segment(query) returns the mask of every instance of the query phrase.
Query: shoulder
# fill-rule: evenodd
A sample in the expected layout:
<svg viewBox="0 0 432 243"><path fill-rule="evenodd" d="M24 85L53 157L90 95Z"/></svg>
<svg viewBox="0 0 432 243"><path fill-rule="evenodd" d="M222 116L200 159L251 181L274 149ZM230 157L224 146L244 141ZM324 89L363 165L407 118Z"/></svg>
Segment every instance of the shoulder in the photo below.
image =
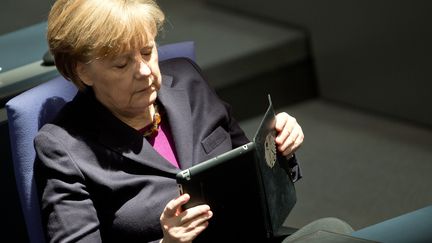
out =
<svg viewBox="0 0 432 243"><path fill-rule="evenodd" d="M74 174L78 173L81 177L81 173L78 167L75 163L75 160L71 153L71 148L74 148L78 144L76 139L72 138L64 129L56 125L52 124L45 124L40 130L36 136L34 140L34 144L36 152L36 158L35 167L40 169L43 167L50 168L50 170L62 171L67 174ZM80 146L81 148L77 150L83 150L82 146Z"/></svg>
<svg viewBox="0 0 432 243"><path fill-rule="evenodd" d="M63 127L59 126L55 124L48 123L43 126L38 132L34 139L34 145L37 152L42 152L42 151L62 149L67 150L68 145L72 144L72 142L78 140L73 136Z"/></svg>
<svg viewBox="0 0 432 243"><path fill-rule="evenodd" d="M97 152L99 147L95 147L95 144L79 134L71 134L66 128L53 124L45 124L39 131L34 140L34 144L36 155L35 167L38 167L40 173L44 173L48 171L56 171L56 173L62 174L67 176L74 175L84 178L84 174L86 173L85 166L93 161L97 161Z"/></svg>
<svg viewBox="0 0 432 243"><path fill-rule="evenodd" d="M79 98L75 97L72 101L68 102L58 113L55 118L55 119L43 125L39 130L34 139L34 145L37 152L63 150L69 150L78 146L82 149L80 144L85 144L83 140L89 140L87 138L91 136L94 132L91 126L90 112L87 111L88 103L80 104Z"/></svg>
<svg viewBox="0 0 432 243"><path fill-rule="evenodd" d="M173 87L186 89L195 87L208 88L210 87L201 69L193 60L186 58L180 57L182 58L176 58L165 60L160 63L160 69L162 74L168 76L172 78L172 83L168 84Z"/></svg>
<svg viewBox="0 0 432 243"><path fill-rule="evenodd" d="M192 60L188 58L182 57L178 57L176 58L168 59L160 62L160 68L162 73L166 73L167 75L180 73L195 72L201 73L202 72L198 65Z"/></svg>
<svg viewBox="0 0 432 243"><path fill-rule="evenodd" d="M202 71L200 67L191 59L187 58L180 57L166 60L161 62L160 65L161 73L164 75L169 77L170 79L168 83L162 83L165 85L173 88L185 90L190 93L193 93L195 97L201 93L206 96L208 95L215 96L215 92L213 88L209 83Z"/></svg>
<svg viewBox="0 0 432 243"><path fill-rule="evenodd" d="M82 92L78 92L76 96L70 101L65 104L58 112L54 119L50 121L46 124L40 129L39 133L50 133L58 135L73 137L77 134L94 134L94 128L97 127L97 122L96 118L102 117L106 112L104 112L104 107L100 105L88 94Z"/></svg>

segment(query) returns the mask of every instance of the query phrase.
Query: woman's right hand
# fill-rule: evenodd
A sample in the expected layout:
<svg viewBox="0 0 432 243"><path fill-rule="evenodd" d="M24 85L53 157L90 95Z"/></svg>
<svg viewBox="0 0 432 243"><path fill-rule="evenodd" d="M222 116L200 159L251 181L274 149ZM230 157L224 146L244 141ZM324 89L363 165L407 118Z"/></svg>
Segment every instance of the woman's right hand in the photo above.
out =
<svg viewBox="0 0 432 243"><path fill-rule="evenodd" d="M162 213L160 219L161 224L164 236L161 243L182 242L192 242L208 225L208 221L212 216L213 214L208 205L199 205L183 211L181 206L189 201L190 197L188 194L184 194L172 200L167 204Z"/></svg>

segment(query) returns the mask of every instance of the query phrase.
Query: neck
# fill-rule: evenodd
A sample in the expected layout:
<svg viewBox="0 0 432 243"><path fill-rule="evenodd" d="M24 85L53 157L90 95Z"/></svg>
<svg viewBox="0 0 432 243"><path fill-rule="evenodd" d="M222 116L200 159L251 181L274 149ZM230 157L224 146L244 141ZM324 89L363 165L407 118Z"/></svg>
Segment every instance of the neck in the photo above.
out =
<svg viewBox="0 0 432 243"><path fill-rule="evenodd" d="M128 125L133 128L137 130L141 129L146 126L152 123L155 112L154 105L150 105L145 111L138 114L139 115L127 116L116 114L114 114L115 116Z"/></svg>

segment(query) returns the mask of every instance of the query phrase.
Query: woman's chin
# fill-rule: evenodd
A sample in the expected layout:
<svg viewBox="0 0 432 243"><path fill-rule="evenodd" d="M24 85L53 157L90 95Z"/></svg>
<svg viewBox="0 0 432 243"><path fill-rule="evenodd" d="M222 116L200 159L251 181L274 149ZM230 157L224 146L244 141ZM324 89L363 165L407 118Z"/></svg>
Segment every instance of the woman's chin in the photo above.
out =
<svg viewBox="0 0 432 243"><path fill-rule="evenodd" d="M148 98L149 104L154 104L157 98L157 94L156 90L152 92Z"/></svg>
<svg viewBox="0 0 432 243"><path fill-rule="evenodd" d="M145 102L149 105L147 106L153 105L156 101L157 97L157 93L158 92L154 91L146 98L148 99L145 99Z"/></svg>
<svg viewBox="0 0 432 243"><path fill-rule="evenodd" d="M149 88L142 91L137 92L134 94L135 98L140 100L140 102L143 101L151 102L152 103L156 100L157 96L157 90L152 87Z"/></svg>

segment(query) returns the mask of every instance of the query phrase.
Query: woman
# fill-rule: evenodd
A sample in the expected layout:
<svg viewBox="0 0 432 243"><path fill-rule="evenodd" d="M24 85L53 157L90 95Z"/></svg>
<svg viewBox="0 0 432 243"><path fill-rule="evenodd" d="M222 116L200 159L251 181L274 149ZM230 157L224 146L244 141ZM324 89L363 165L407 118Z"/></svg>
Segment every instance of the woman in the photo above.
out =
<svg viewBox="0 0 432 243"><path fill-rule="evenodd" d="M37 158L35 166L36 180L41 203L43 220L48 241L113 242L143 242L150 241L175 242L190 242L206 228L213 213L208 205L201 205L182 211L180 207L190 199L187 194L179 196L174 176L182 168L188 167L248 142L247 138L231 115L228 106L219 99L203 78L197 65L186 59L172 59L159 64L155 37L164 20L164 15L153 0L59 0L53 6L48 19L48 42L59 72L79 88L77 96L62 109L55 121L42 127L35 139ZM293 154L303 141L303 134L301 128L294 118L285 113L281 113L276 116L277 143L279 152L288 158L291 166L298 169ZM219 143L208 143L216 139Z"/></svg>

